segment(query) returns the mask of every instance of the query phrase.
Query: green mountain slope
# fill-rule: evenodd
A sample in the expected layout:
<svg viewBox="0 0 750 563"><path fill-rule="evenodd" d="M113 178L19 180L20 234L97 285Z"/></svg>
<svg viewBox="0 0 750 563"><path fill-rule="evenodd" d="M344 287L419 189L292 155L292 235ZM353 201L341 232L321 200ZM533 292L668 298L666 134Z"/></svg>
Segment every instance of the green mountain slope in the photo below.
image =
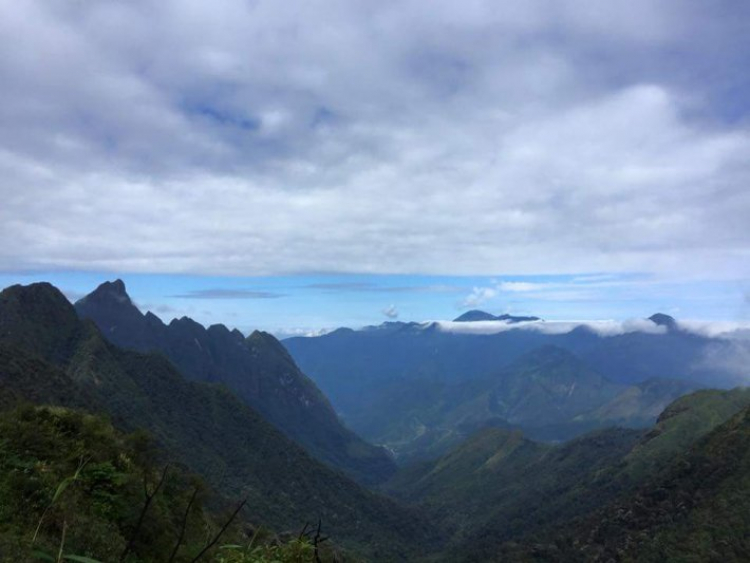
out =
<svg viewBox="0 0 750 563"><path fill-rule="evenodd" d="M165 357L122 350L107 342L90 322L79 321L74 310L60 292L46 283L25 287L15 286L0 292L0 342L7 352L0 367L1 394L6 405L19 397L40 402L89 407L110 416L117 426L127 431L142 427L149 431L172 459L201 475L220 492L231 498L248 497L248 518L278 530L298 528L303 522L322 520L329 534L339 543L367 553L376 559L402 558L432 533L419 515L365 489L314 459L222 386L185 380ZM59 390L43 396L41 387L36 395L27 394L30 385L20 376L27 371L34 382L48 378L59 383ZM34 366L33 370L19 369L19 359Z"/></svg>
<svg viewBox="0 0 750 563"><path fill-rule="evenodd" d="M152 313L142 314L132 302L122 280L104 283L74 305L81 318L93 320L106 338L117 346L142 352L158 351L167 357L185 377L193 380L222 383L270 422L304 447L315 457L367 484L380 482L395 472L395 465L385 450L367 443L343 425L326 398L311 380L302 373L284 347L271 334L256 332L245 339L239 331L231 331L221 324L206 328L185 316L166 325Z"/></svg>
<svg viewBox="0 0 750 563"><path fill-rule="evenodd" d="M218 531L218 527L201 505L211 492L175 466L168 469L164 485L146 513L140 530L135 529L144 503L143 482L145 478L151 491L160 478L161 467L155 466L147 448L134 436L121 436L105 419L60 408L26 406L17 410L0 413L0 556L3 561L39 561L31 552L57 555L62 545L65 554L94 557L102 561L117 561L133 537L129 561L166 561L178 545L175 561L189 561L205 546L205 530ZM184 541L179 542L183 514L193 490L198 491L186 521Z"/></svg>
<svg viewBox="0 0 750 563"><path fill-rule="evenodd" d="M698 441L690 448L676 456L662 470L651 476L632 493L610 504L590 517L565 528L550 541L534 548L527 546L506 548L504 558L527 558L533 554L535 559L554 557L557 561L642 561L646 562L677 561L693 562L712 561L740 562L750 560L750 409L745 408Z"/></svg>
<svg viewBox="0 0 750 563"><path fill-rule="evenodd" d="M495 429L482 430L441 459L404 468L386 485L391 492L410 502L419 504L433 516L434 521L453 531L451 545L439 558L449 561L535 560L534 546L545 545L549 547L542 560L555 560L556 545L550 538L564 537L566 528L574 519L584 519L619 499L628 499L638 488L663 471L711 431L750 405L750 389L737 389L730 391L701 391L677 400L666 409L652 430L631 430L613 429L594 432L561 445L540 444L523 437L520 432ZM722 464L721 458L716 458L717 467Z"/></svg>

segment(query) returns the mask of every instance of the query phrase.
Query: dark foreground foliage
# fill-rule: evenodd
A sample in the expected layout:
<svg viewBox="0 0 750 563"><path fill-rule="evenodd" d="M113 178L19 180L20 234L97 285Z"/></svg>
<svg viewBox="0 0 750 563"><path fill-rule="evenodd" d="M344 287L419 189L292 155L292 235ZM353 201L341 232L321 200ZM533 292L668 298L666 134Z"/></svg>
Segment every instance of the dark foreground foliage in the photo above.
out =
<svg viewBox="0 0 750 563"><path fill-rule="evenodd" d="M205 502L213 495L199 479L177 466L158 464L152 442L142 432L121 435L104 418L69 409L26 405L0 415L0 561L155 562L189 562L197 560L227 563L285 561L312 562L319 558L331 561L333 553L315 548L315 536L305 534L280 542L262 530L249 531L241 520L231 517L232 510L210 511Z"/></svg>

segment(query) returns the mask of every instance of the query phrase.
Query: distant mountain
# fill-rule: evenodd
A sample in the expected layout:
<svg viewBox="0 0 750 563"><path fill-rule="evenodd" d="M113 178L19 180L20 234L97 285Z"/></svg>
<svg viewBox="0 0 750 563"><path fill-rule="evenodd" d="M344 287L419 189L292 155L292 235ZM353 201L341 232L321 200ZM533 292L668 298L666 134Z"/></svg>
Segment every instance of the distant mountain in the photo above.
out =
<svg viewBox="0 0 750 563"><path fill-rule="evenodd" d="M679 560L694 552L704 554L694 560L711 560L710 549L729 555L721 560L733 560L731 550L742 549L750 526L744 518L750 485L746 479L750 436L744 428L750 418L750 390L740 389L729 391L702 391L680 398L664 411L655 427L648 431L612 429L591 433L556 447L531 441L516 430L484 429L440 459L403 468L387 485L388 490L428 511L434 522L454 531L452 545L435 559L449 561L538 561ZM717 529L715 522L724 528L721 536L706 531ZM668 541L660 546L660 532Z"/></svg>
<svg viewBox="0 0 750 563"><path fill-rule="evenodd" d="M676 320L672 317L668 315L661 313L657 313L649 317L649 320L658 325L663 326L670 330L674 330L678 329Z"/></svg>
<svg viewBox="0 0 750 563"><path fill-rule="evenodd" d="M167 460L184 465L229 498L248 498L247 519L279 530L298 529L305 522L322 520L327 531L335 540L375 559L403 558L421 542L429 540L433 531L419 515L368 491L311 456L223 386L186 380L164 356L123 350L108 342L91 321L82 321L62 294L49 284L35 284L27 287L13 286L0 293L0 406L7 408L20 401L83 408L91 412L106 414L120 430L148 429L164 451Z"/></svg>
<svg viewBox="0 0 750 563"><path fill-rule="evenodd" d="M388 383L368 397L369 403L350 418L351 424L366 436L393 449L402 462L441 455L479 429L488 427L523 430L526 434L538 439L560 441L599 428L618 425L630 427L649 426L671 401L695 388L683 381L651 380L638 385L626 385L610 382L570 352L556 346L544 346L526 354L506 367L500 368L490 377L450 383L431 380L396 381Z"/></svg>
<svg viewBox="0 0 750 563"><path fill-rule="evenodd" d="M494 426L514 427L520 424L512 411L488 407L492 381L497 381L512 365L540 348L551 346L571 352L582 364L612 385L620 387L621 393L607 397L603 387L600 401L589 412L579 411L571 420L525 430L537 439L560 440L605 425L641 426L653 422L661 409L678 395L700 387L730 387L742 383L732 351L736 343L726 339L710 338L681 329L679 323L665 314L655 314L650 321L665 330L636 331L605 336L584 325L563 332L530 330L527 325L511 326L495 334L450 331L439 324L396 323L360 330L340 329L319 337L291 338L282 341L303 371L315 380L350 428L367 439L390 446L406 459L435 455L456 444L467 435L456 430L460 403L465 407L469 433L483 426L474 424L477 420L494 418ZM480 401L469 410L469 395ZM552 397L550 413L557 413L557 403Z"/></svg>
<svg viewBox="0 0 750 563"><path fill-rule="evenodd" d="M486 312L478 310L471 310L464 313L455 319L454 322L496 321L505 321L509 323L514 323L530 321L537 321L542 320L538 317L532 316L514 316L507 314L496 316Z"/></svg>
<svg viewBox="0 0 750 563"><path fill-rule="evenodd" d="M171 360L181 373L192 380L223 383L274 425L302 445L316 457L366 483L378 483L393 473L395 466L386 451L367 443L343 426L327 399L310 379L302 373L284 347L270 334L257 331L246 338L237 330L231 331L221 324L205 327L187 317L173 320L167 325L149 311L145 315L132 303L122 280L104 283L74 305L79 317L93 320L109 341L121 347L143 352L158 351Z"/></svg>

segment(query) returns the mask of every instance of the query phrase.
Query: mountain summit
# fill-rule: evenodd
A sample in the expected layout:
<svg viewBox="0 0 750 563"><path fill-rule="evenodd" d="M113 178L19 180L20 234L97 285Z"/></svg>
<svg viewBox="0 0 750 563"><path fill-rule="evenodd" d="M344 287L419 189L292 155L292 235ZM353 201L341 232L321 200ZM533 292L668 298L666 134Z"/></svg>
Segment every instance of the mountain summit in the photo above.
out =
<svg viewBox="0 0 750 563"><path fill-rule="evenodd" d="M649 317L648 321L649 320L656 324L660 326L665 326L669 330L673 330L677 328L677 322L673 317L666 314L661 313L657 313Z"/></svg>
<svg viewBox="0 0 750 563"><path fill-rule="evenodd" d="M514 323L530 321L535 321L542 320L538 317L532 316L515 316L507 314L496 316L480 310L471 310L466 312L454 319L454 322L465 322L488 321L505 321L510 323Z"/></svg>

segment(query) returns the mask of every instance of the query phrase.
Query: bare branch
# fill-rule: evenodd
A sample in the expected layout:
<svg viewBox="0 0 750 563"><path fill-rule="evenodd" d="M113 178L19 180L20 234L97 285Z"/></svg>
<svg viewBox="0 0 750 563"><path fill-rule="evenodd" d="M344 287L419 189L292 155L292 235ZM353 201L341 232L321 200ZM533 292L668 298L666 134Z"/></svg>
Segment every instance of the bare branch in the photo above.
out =
<svg viewBox="0 0 750 563"><path fill-rule="evenodd" d="M321 536L321 527L322 523L320 517L319 519L317 529L313 540L314 554L316 563L322 563L322 562L319 556L319 544L322 543Z"/></svg>
<svg viewBox="0 0 750 563"><path fill-rule="evenodd" d="M168 563L172 563L178 552L179 548L184 540L189 513L198 493L198 487L195 487L185 510L181 524L181 528L177 543L176 544L168 561Z"/></svg>
<svg viewBox="0 0 750 563"><path fill-rule="evenodd" d="M198 561L207 551L213 547L223 534L240 511L244 507L247 502L247 498L245 498L237 507L234 511L230 517L215 537L201 551L190 563L194 563Z"/></svg>
<svg viewBox="0 0 750 563"><path fill-rule="evenodd" d="M136 525L125 549L122 553L119 560L120 562L124 561L127 555L131 550L142 525L146 514L154 497L156 496L166 479L167 473L169 468L169 464L166 464L163 470L159 481L151 494L148 493L146 473L144 471L144 491L146 498L144 506L140 514Z"/></svg>

